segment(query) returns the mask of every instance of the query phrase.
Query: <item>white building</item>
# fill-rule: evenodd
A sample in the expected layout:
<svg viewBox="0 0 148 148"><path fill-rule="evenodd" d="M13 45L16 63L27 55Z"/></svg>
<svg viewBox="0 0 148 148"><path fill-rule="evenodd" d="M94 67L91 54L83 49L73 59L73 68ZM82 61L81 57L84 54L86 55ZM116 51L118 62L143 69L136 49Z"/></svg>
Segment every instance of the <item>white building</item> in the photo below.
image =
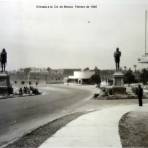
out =
<svg viewBox="0 0 148 148"><path fill-rule="evenodd" d="M92 82L90 81L92 76L95 74L95 71L87 70L85 71L74 71L74 74L73 75L68 77L68 81L70 82L74 82L80 84L87 84Z"/></svg>

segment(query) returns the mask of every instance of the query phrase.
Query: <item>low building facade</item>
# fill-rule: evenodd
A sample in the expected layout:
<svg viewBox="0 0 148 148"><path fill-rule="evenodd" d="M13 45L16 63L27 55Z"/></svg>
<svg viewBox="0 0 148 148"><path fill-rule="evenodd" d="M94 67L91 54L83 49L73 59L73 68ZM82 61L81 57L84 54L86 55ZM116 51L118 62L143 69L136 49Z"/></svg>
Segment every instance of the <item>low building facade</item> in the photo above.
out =
<svg viewBox="0 0 148 148"><path fill-rule="evenodd" d="M92 70L89 70L85 71L74 71L73 75L72 76L68 76L67 82L71 82L81 84L90 84L91 82L91 78L95 73L96 72Z"/></svg>

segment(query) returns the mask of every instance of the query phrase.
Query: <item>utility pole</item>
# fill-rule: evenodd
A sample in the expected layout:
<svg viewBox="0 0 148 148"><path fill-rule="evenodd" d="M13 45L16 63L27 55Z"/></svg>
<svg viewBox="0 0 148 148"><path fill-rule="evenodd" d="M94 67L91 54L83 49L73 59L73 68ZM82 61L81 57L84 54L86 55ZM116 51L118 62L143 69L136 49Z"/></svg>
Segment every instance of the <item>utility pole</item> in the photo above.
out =
<svg viewBox="0 0 148 148"><path fill-rule="evenodd" d="M145 56L147 53L147 10L145 10Z"/></svg>

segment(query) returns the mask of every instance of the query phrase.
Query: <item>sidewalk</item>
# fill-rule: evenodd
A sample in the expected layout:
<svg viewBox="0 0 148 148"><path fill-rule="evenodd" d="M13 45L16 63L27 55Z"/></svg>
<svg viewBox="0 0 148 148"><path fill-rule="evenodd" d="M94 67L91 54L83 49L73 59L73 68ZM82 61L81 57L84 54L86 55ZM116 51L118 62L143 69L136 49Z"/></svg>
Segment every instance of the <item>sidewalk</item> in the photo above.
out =
<svg viewBox="0 0 148 148"><path fill-rule="evenodd" d="M111 148L109 147L118 148L122 148L119 135L119 129L118 127L119 121L123 114L124 114L130 111L136 110L140 110L143 108L148 108L148 107L143 107L141 108L137 105L119 105L121 106L108 108L102 110L86 114L73 121L68 124L63 128L56 133L50 138L45 141L39 148ZM148 105L143 105L146 106Z"/></svg>

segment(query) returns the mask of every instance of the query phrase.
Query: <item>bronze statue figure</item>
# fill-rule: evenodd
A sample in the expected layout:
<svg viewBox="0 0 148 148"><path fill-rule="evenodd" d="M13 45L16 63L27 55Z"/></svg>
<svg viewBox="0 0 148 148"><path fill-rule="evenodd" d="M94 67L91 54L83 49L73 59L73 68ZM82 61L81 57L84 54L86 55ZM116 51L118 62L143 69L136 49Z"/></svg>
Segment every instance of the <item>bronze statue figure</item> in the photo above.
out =
<svg viewBox="0 0 148 148"><path fill-rule="evenodd" d="M114 53L114 57L116 66L116 70L117 72L120 68L120 63L121 51L120 53L119 48L116 48L116 51Z"/></svg>
<svg viewBox="0 0 148 148"><path fill-rule="evenodd" d="M7 53L4 47L0 55L0 60L1 64L2 72L5 72L5 69L7 61Z"/></svg>

